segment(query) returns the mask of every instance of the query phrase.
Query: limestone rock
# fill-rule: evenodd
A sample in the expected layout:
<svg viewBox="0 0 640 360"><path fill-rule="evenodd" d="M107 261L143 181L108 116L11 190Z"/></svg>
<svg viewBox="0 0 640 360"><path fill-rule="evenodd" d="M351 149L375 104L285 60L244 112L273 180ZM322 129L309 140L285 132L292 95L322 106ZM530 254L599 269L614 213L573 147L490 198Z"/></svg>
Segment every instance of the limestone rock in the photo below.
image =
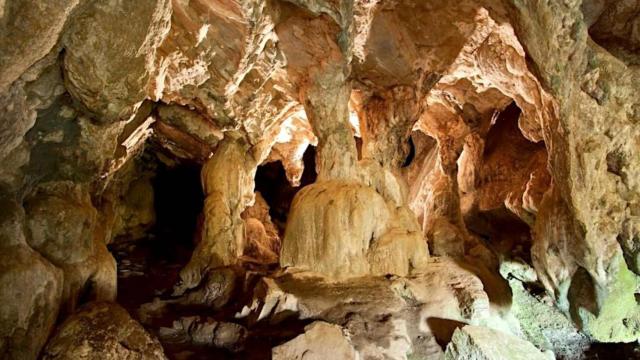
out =
<svg viewBox="0 0 640 360"><path fill-rule="evenodd" d="M271 220L269 213L269 206L259 192L256 192L253 205L244 210L242 217L245 222L245 248L243 252L244 256L261 263L277 263L280 250L280 240L277 229Z"/></svg>
<svg viewBox="0 0 640 360"><path fill-rule="evenodd" d="M206 196L203 209L204 219L201 240L197 246L188 265L182 270L180 275L185 288L192 288L198 285L202 277L211 269L236 264L244 250L244 223L241 217L243 211L253 200L254 177L258 162L248 152L248 145L244 139L231 135L224 139L215 153L207 162L202 170L202 184Z"/></svg>
<svg viewBox="0 0 640 360"><path fill-rule="evenodd" d="M290 317L319 320L341 325L350 331L350 342L363 357L383 355L392 359L406 359L408 355L428 358L442 356L442 351L437 341L449 341L451 334L441 330L467 323L496 326L509 331L511 325L491 311L487 295L479 278L469 271L460 267L451 261L433 261L418 274L407 277L364 277L335 282L328 281L314 274L293 272L273 279L265 277L256 288L253 301L236 316L248 317L250 321L267 322L275 326Z"/></svg>
<svg viewBox="0 0 640 360"><path fill-rule="evenodd" d="M305 327L305 333L286 343L277 347L272 350L272 359L277 360L312 359L317 360L330 358L342 360L355 360L360 358L358 354L350 343L348 337L345 336L343 329L336 325L318 321L311 324Z"/></svg>
<svg viewBox="0 0 640 360"><path fill-rule="evenodd" d="M0 217L0 285L3 289L0 293L0 357L11 359L35 359L46 342L57 318L62 292L62 272L27 245L24 232L24 210L6 194L1 194L0 203L2 209Z"/></svg>
<svg viewBox="0 0 640 360"><path fill-rule="evenodd" d="M546 193L541 205L534 235L536 245L532 250L535 266L544 284L566 311L570 308L585 308L593 322L581 320L574 315L574 321L582 324L587 332L593 323L592 333L602 341L630 341L638 338L633 314L630 321L622 320L636 312L634 303L626 303L637 290L622 284L634 282L627 265L620 260L620 250L625 251L628 259L633 259L628 232L623 231L625 223L635 218L627 209L634 208L637 200L627 192L636 186L629 175L637 171L637 159L627 151L628 146L635 143L635 135L614 135L610 137L601 134L632 134L636 115L632 109L638 101L633 85L638 76L637 69L628 66L616 56L597 45L589 37L588 29L583 20L581 5L573 2L561 4L542 4L516 5L512 18L519 38L536 64L541 80L556 99L558 106L558 118L545 125L545 142L549 147L550 170L553 180L553 189ZM578 289L582 296L569 296L570 288ZM575 61L568 63L564 60L569 53ZM608 324L606 330L601 332L601 321ZM608 307L620 301L624 303L615 305L617 312ZM620 23L621 27L627 26L623 16ZM591 300L582 303L586 293ZM590 120L586 123L579 121L587 116ZM553 249L565 249L558 253Z"/></svg>
<svg viewBox="0 0 640 360"><path fill-rule="evenodd" d="M27 144L24 144L24 137L34 124L36 120L38 111L49 107L54 100L65 91L55 57L49 55L31 67L5 91L0 92L0 106L3 110L6 121L0 125L0 157L4 158L13 150L22 145L23 151Z"/></svg>
<svg viewBox="0 0 640 360"><path fill-rule="evenodd" d="M150 91L149 87L152 79L158 71L155 67L155 53L170 29L171 3L167 0L150 0L141 2L129 3L112 2L102 3L90 3L74 21L63 41L65 51L64 60L65 84L70 93L103 121L125 120L132 116ZM124 27L127 31L121 32Z"/></svg>
<svg viewBox="0 0 640 360"><path fill-rule="evenodd" d="M115 261L106 248L106 244L96 234L96 211L85 188L69 182L45 183L28 198L25 204L27 219L28 243L56 266L64 271L64 288L62 299L65 311L73 311L81 295L99 300L114 300L116 291L116 274Z"/></svg>
<svg viewBox="0 0 640 360"><path fill-rule="evenodd" d="M118 199L113 227L111 230L112 233L110 237L124 236L127 240L136 240L144 237L150 227L155 224L154 195L154 191L150 178L143 175L141 177L134 179L126 186L123 185L124 194Z"/></svg>
<svg viewBox="0 0 640 360"><path fill-rule="evenodd" d="M513 290L513 303L512 310L514 315L518 320L526 339L540 349L552 351L558 357L569 359L579 359L589 345L589 340L587 335L580 333L577 327L558 309L554 307L550 297L538 297L531 295L520 281L514 279L510 281L510 285Z"/></svg>
<svg viewBox="0 0 640 360"><path fill-rule="evenodd" d="M280 264L284 266L293 266L321 273L337 279L373 274L380 275L388 274L407 275L413 269L423 266L428 256L425 244L422 241L417 228L413 229L414 238L407 229L401 219L394 217L396 209L372 188L358 183L339 181L325 181L308 186L298 193L292 205L284 238ZM395 224L399 226L397 231L392 229ZM318 218L324 220L318 223Z"/></svg>
<svg viewBox="0 0 640 360"><path fill-rule="evenodd" d="M158 341L146 332L142 326L132 319L126 311L118 305L112 303L98 302L88 304L70 317L58 328L54 336L49 342L43 352L43 359L162 359L166 359L162 348Z"/></svg>
<svg viewBox="0 0 640 360"><path fill-rule="evenodd" d="M93 234L96 218L96 212L85 189L72 183L51 183L41 186L26 202L25 206L28 216L29 242L31 246L43 253L52 261L57 264L82 262L87 259L93 252ZM69 248L74 248L74 252L69 252Z"/></svg>
<svg viewBox="0 0 640 360"><path fill-rule="evenodd" d="M303 155L309 145L317 146L317 138L311 129L303 109L298 109L294 114L287 118L283 123L280 132L276 137L275 142L266 162L281 161L284 167L289 182L294 186L299 186L304 169Z"/></svg>
<svg viewBox="0 0 640 360"><path fill-rule="evenodd" d="M468 325L460 329L457 329L454 333L451 342L447 347L445 354L445 359L449 360L458 359L481 360L523 360L527 359L544 360L549 360L554 358L552 354L547 353L543 353L528 342L498 331L476 326Z"/></svg>
<svg viewBox="0 0 640 360"><path fill-rule="evenodd" d="M185 284L181 283L177 285L174 291L175 296L185 294L177 299L168 302L175 302L182 305L194 305L207 306L216 309L220 308L227 304L231 299L232 294L236 287L236 282L238 275L232 266L213 269L207 273L203 281L196 288L189 288Z"/></svg>
<svg viewBox="0 0 640 360"><path fill-rule="evenodd" d="M4 94L10 84L16 80L32 65L49 53L54 47L71 13L80 2L79 0L49 1L43 1L34 6L29 1L17 0L4 1L0 6L0 19L0 31L3 35L0 41L0 93Z"/></svg>
<svg viewBox="0 0 640 360"><path fill-rule="evenodd" d="M355 183L331 181L308 186L297 195L292 205L284 238L280 265L301 267L336 277L356 276L368 274L370 266L367 257L371 239L380 237L384 230L384 225L390 218L384 199L371 188ZM316 219L327 219L322 223L316 223Z"/></svg>
<svg viewBox="0 0 640 360"><path fill-rule="evenodd" d="M266 132L278 132L288 112L296 104L292 101L289 81L284 75L284 60L278 46L274 29L277 16L277 5L265 2L216 2L197 1L193 2L172 2L173 12L169 34L158 50L157 67L160 71L153 85L153 99L169 103L188 105L225 130L235 130L242 126L246 132L248 142L259 147L270 147Z"/></svg>
<svg viewBox="0 0 640 360"><path fill-rule="evenodd" d="M175 105L171 106L161 105L158 109L158 113L161 120L194 137L198 140L212 148L216 146L223 136L221 128L215 124L213 120L204 117L197 112Z"/></svg>
<svg viewBox="0 0 640 360"><path fill-rule="evenodd" d="M587 3L581 8L585 14L586 22L589 26L589 32L591 37L602 46L610 51L613 55L630 64L637 63L637 50L640 45L640 36L637 32L638 20L637 13L638 5L637 1L614 1L610 2L595 2L591 4Z"/></svg>
<svg viewBox="0 0 640 360"><path fill-rule="evenodd" d="M175 343L189 343L202 346L212 346L227 349L231 351L240 351L244 345L243 343L247 335L247 330L243 327L234 323L218 322L211 319L203 319L197 317L184 317L174 321L172 328L160 328L159 333L159 337L164 340Z"/></svg>

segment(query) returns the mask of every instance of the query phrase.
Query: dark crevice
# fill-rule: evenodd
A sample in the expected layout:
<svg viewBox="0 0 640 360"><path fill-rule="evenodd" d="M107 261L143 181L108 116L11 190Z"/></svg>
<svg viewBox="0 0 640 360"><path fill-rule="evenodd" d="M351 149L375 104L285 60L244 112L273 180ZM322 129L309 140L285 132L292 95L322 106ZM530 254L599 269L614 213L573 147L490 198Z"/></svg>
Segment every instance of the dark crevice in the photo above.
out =
<svg viewBox="0 0 640 360"><path fill-rule="evenodd" d="M273 223L277 226L281 236L284 234L287 218L292 201L297 192L305 186L315 182L317 176L315 170L315 156L316 154L314 146L309 146L303 155L304 169L300 182L300 186L296 187L292 186L287 179L285 169L280 161L272 162L261 165L257 170L255 180L256 191L260 192L270 208L269 211Z"/></svg>
<svg viewBox="0 0 640 360"><path fill-rule="evenodd" d="M156 225L152 231L163 241L175 242L188 247L192 246L197 226L197 220L203 208L204 196L200 180L201 167L199 164L184 162L171 167L159 162L156 175L153 181L154 193L154 205L156 212Z"/></svg>
<svg viewBox="0 0 640 360"><path fill-rule="evenodd" d="M415 145L413 141L413 138L410 136L408 140L408 144L409 150L408 154L402 165L403 169L411 165L414 159L416 154L416 150Z"/></svg>

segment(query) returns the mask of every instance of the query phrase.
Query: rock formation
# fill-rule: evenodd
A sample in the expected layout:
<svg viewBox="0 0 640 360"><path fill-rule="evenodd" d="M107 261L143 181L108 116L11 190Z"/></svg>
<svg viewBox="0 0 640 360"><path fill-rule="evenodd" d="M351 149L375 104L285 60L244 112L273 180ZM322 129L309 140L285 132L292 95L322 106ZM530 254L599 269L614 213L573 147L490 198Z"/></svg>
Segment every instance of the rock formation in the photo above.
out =
<svg viewBox="0 0 640 360"><path fill-rule="evenodd" d="M90 304L68 318L60 327L43 352L43 359L126 359L130 358L149 359L166 359L158 340L151 337L147 334L140 324L130 318L127 311L115 304L98 302Z"/></svg>
<svg viewBox="0 0 640 360"><path fill-rule="evenodd" d="M633 344L640 340L640 154L640 2L636 0L521 1L517 0L142 0L138 1L44 0L5 0L0 2L0 290L0 359L73 358L182 358L241 357L289 359L304 357L359 359L547 358L578 359L638 353Z"/></svg>
<svg viewBox="0 0 640 360"><path fill-rule="evenodd" d="M343 335L342 330L339 326L321 322L315 322L305 328L305 333L290 341L273 349L273 359L294 359L299 358L316 359L320 360L329 357L333 357L341 359L357 359L358 356L353 347L349 342L347 338Z"/></svg>
<svg viewBox="0 0 640 360"><path fill-rule="evenodd" d="M495 330L468 325L460 329L456 329L451 342L447 347L445 355L445 359L512 359L534 359L541 360L554 358L552 354L544 354L527 342L507 334L502 334Z"/></svg>

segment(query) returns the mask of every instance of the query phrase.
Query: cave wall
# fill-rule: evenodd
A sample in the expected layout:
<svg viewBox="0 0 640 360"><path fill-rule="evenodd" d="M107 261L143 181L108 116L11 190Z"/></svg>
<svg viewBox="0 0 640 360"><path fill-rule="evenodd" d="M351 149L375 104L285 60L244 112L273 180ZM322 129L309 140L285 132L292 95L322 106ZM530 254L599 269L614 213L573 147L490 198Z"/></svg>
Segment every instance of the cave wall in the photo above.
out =
<svg viewBox="0 0 640 360"><path fill-rule="evenodd" d="M36 359L58 320L63 320L84 302L116 300L116 263L106 246L119 237L140 238L154 224L152 170L142 154L150 147L167 161L202 164L201 185L205 197L197 246L180 274L176 295L197 288L219 269L241 266L246 259L312 273L334 283L360 277L390 275L403 277L426 272L442 259L452 259L480 278L491 309L506 318L512 307L526 334L532 328L521 304L531 286L543 289L550 304L593 342L633 342L640 337L640 310L637 303L640 242L640 202L638 14L638 1L562 1L471 0L455 1L287 1L147 0L128 2L7 0L0 3L0 164L0 264L0 357ZM279 160L292 186L299 186L304 170L303 154L310 145L315 146L315 181L295 193L283 234L278 234L254 183L259 165ZM415 155L407 164L411 145Z"/></svg>

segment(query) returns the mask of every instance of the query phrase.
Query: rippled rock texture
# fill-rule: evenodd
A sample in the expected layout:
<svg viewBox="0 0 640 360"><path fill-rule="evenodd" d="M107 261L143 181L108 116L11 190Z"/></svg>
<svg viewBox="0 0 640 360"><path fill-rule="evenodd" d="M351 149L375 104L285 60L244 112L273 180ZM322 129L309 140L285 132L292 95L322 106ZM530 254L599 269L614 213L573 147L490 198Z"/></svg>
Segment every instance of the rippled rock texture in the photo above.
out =
<svg viewBox="0 0 640 360"><path fill-rule="evenodd" d="M296 358L307 352L322 359L328 346L346 358L518 358L495 347L517 347L530 357L584 358L612 348L629 355L640 338L640 84L640 2L636 0L529 1L511 0L151 0L129 1L63 0L3 0L0 9L0 359L89 358L99 353L118 358L164 358L161 342L170 357L253 357ZM130 335L143 342L144 350L121 344Z"/></svg>

